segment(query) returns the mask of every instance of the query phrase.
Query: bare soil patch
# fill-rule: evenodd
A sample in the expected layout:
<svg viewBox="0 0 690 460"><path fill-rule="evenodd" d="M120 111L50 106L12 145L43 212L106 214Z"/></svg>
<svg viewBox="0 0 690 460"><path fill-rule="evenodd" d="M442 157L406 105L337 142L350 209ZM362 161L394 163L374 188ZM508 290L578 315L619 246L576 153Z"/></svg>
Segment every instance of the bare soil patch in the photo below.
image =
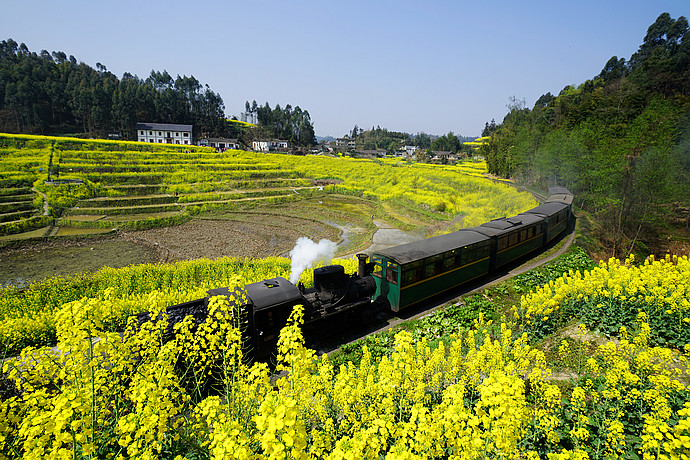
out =
<svg viewBox="0 0 690 460"><path fill-rule="evenodd" d="M137 263L150 263L159 261L159 255L155 249L135 242L125 240L114 235L83 238L75 237L54 238L28 242L20 241L0 247L0 287L11 284L20 288L47 277L62 276L70 276L87 272L94 272L106 266L117 268Z"/></svg>
<svg viewBox="0 0 690 460"><path fill-rule="evenodd" d="M277 216L256 215L250 220L240 220L220 219L216 220L202 219L194 220L179 226L123 233L122 238L159 248L161 255L161 262L206 258L213 259L224 256L242 258L246 257L259 258L286 254L293 248L297 239L303 236L318 240L322 238L337 239L339 231L325 224Z"/></svg>
<svg viewBox="0 0 690 460"><path fill-rule="evenodd" d="M215 219L197 219L179 226L132 232L123 232L115 235L86 237L74 234L70 237L11 242L0 248L0 286L7 284L22 286L48 276L68 276L86 272L94 272L105 266L116 268L133 264L180 261L201 258L215 259L219 257L256 258L287 254L294 246L298 237L305 236L315 239L328 238L335 242L339 240L339 230L322 222L292 217L264 214L234 214ZM83 229L90 232L94 229Z"/></svg>

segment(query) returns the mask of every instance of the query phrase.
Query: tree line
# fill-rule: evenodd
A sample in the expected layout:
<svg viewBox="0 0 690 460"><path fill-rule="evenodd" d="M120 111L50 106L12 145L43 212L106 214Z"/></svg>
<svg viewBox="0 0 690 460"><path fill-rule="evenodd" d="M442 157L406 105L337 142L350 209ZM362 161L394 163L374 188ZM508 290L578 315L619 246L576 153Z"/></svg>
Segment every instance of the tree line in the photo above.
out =
<svg viewBox="0 0 690 460"><path fill-rule="evenodd" d="M245 111L242 115L243 120L257 123L258 128L249 134L255 138L277 138L288 141L290 145L308 147L316 144L316 136L309 112L297 106L293 108L289 103L283 108L278 104L272 109L267 101L264 105L258 105L254 99L251 104L246 100L245 105Z"/></svg>
<svg viewBox="0 0 690 460"><path fill-rule="evenodd" d="M403 132L391 131L385 128L378 127L373 127L369 130L361 129L356 124L347 137L355 139L358 149L365 150L385 150L390 153L395 151L404 146L416 146L420 149L435 151L450 151L456 153L465 149L462 143L470 140L474 140L474 137L457 136L452 131L445 135L441 136L434 136L421 132L414 135Z"/></svg>
<svg viewBox="0 0 690 460"><path fill-rule="evenodd" d="M136 140L135 125L138 121L169 123L194 124L194 137L204 133L220 136L226 128L223 99L192 76L178 76L174 78L166 72L153 71L145 80L126 72L120 80L99 62L93 68L62 52L30 52L26 45L9 39L0 42L0 131L16 133L51 134L81 133L100 138L113 131L121 133L125 139Z"/></svg>
<svg viewBox="0 0 690 460"><path fill-rule="evenodd" d="M663 12L649 28L642 44L629 60L613 56L598 75L577 86L566 86L557 96L547 93L541 96L530 110L520 98L512 97L508 105L509 112L500 124L487 123L483 134L492 136L484 148L490 173L543 187L556 184L566 186L576 194L579 204L599 219L616 255L629 252L654 237L655 228L661 223L679 223L687 226L690 209L690 37L686 17L675 19Z"/></svg>
<svg viewBox="0 0 690 460"><path fill-rule="evenodd" d="M252 105L247 108L253 109L259 126L254 129L246 129L245 125L228 122L222 97L192 76L178 76L174 78L166 71L153 71L144 79L126 72L119 79L99 62L94 68L60 51L50 53L44 50L39 53L30 51L25 44L9 39L0 42L0 132L105 137L110 133L117 133L127 140L137 140L135 126L137 122L193 124L193 138L202 136L239 138L242 143L250 146L252 140L261 137L277 137L289 140L292 145L307 146L315 144L314 128L308 111L288 105L284 108Z"/></svg>

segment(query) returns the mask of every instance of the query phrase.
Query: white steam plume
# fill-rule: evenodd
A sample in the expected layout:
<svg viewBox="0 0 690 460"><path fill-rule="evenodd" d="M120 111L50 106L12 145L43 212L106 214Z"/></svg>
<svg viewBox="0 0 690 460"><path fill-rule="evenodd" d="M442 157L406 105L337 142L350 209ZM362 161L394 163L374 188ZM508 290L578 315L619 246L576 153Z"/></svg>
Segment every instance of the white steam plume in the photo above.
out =
<svg viewBox="0 0 690 460"><path fill-rule="evenodd" d="M291 261L291 269L290 282L296 284L304 270L311 267L317 261L329 262L334 256L337 248L337 244L327 239L321 239L318 244L306 237L300 237L297 241L295 247L290 251Z"/></svg>

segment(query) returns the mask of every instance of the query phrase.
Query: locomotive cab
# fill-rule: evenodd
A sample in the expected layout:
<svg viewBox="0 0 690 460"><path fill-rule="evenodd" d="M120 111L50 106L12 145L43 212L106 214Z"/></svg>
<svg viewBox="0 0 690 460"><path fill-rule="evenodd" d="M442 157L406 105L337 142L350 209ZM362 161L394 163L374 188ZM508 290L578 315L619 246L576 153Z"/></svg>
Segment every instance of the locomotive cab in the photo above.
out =
<svg viewBox="0 0 690 460"><path fill-rule="evenodd" d="M277 277L246 285L245 287L247 298L248 330L250 335L251 353L256 357L264 357L269 355L276 347L280 331L286 324L294 306L300 304L305 305L305 300L298 288L283 277Z"/></svg>

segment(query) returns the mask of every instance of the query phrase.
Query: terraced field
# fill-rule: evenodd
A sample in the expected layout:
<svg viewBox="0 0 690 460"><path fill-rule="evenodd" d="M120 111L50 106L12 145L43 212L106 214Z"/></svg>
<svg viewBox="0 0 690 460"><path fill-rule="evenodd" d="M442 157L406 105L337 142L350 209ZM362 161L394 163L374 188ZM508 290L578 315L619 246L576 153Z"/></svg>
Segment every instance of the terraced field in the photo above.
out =
<svg viewBox="0 0 690 460"><path fill-rule="evenodd" d="M47 175L50 161L51 151L42 143L25 140L9 146L0 143L0 236L43 229L42 234L49 230L48 225L52 219L44 215L44 201L42 195L33 188L34 182Z"/></svg>
<svg viewBox="0 0 690 460"><path fill-rule="evenodd" d="M96 228L118 228L138 230L184 222L192 215L215 208L230 210L256 202L281 202L293 199L298 190L303 194L313 188L310 180L303 178L295 171L288 168L276 169L274 164L249 161L238 153L217 153L209 149L198 148L193 150L179 149L157 152L142 152L64 151L60 154L58 175L99 185L94 196L78 200L58 221L59 227Z"/></svg>
<svg viewBox="0 0 690 460"><path fill-rule="evenodd" d="M3 174L0 185L0 235L17 234L45 226L44 235L56 236L103 232L117 229L138 230L177 224L187 221L194 215L213 209L233 210L250 208L259 204L287 202L307 197L315 188L310 180L291 168L246 157L239 152L216 153L212 148L96 141L42 137L0 135L0 170Z"/></svg>
<svg viewBox="0 0 690 460"><path fill-rule="evenodd" d="M35 238L50 237L50 244L72 243L72 237L107 234L104 238L129 237L164 253L162 260L184 260L200 257L262 257L289 252L298 236L338 240L344 254L371 246L376 221L391 227L428 236L481 223L500 216L514 215L537 204L530 195L480 177L486 172L485 162L472 161L446 166L404 162L398 159L373 160L342 158L317 155L301 156L238 151L218 153L212 148L143 143L0 134L0 246L7 240L30 240L22 245L36 244Z"/></svg>

